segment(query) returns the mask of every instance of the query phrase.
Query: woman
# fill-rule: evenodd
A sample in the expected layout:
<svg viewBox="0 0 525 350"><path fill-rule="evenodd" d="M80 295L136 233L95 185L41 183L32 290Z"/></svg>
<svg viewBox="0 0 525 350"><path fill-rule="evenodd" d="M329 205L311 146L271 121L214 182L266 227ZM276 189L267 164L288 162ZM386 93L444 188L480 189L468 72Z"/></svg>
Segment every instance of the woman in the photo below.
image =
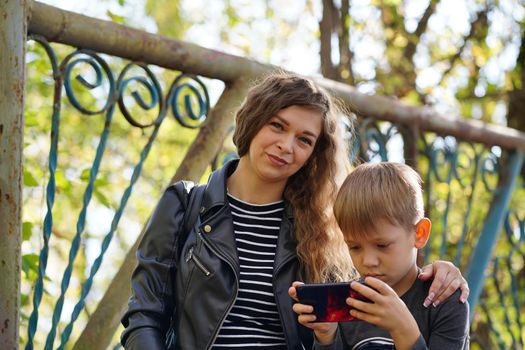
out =
<svg viewBox="0 0 525 350"><path fill-rule="evenodd" d="M123 318L125 329L121 342L128 349L164 349L168 328L172 328L175 339L170 338L170 347L177 349L218 349L236 347L248 347L272 349L302 349L312 345L312 332L296 323L288 290L294 280L314 282L350 279L353 271L348 253L331 212L338 185L348 170L347 156L337 121L337 111L328 94L307 79L291 74L275 73L250 90L236 117L236 129L233 137L240 159L228 163L222 168L212 173L203 194L198 229L190 233L180 253L175 252L176 239L183 229L184 207L171 187L167 189L153 215L137 253L138 265L133 275L129 308ZM429 265L430 276L436 267L437 286L433 290L456 289L463 278L451 263Z"/></svg>

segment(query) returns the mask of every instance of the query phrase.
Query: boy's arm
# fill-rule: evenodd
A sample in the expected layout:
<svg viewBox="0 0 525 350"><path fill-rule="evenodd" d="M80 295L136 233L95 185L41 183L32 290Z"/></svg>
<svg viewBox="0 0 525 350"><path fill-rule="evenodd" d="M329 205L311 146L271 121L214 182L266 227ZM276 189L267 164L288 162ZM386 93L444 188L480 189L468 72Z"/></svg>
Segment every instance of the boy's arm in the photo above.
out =
<svg viewBox="0 0 525 350"><path fill-rule="evenodd" d="M443 349L450 350L469 350L469 308L468 303L463 303L456 301L461 292L457 291L441 305L431 310L430 322L420 322L421 332L428 334L428 343L421 335L411 350L439 350Z"/></svg>
<svg viewBox="0 0 525 350"><path fill-rule="evenodd" d="M445 301L437 308L432 313L432 320L429 326L429 338L427 348L431 350L443 349L452 350L462 350L469 349L469 307L468 303L463 303L456 301L459 294L458 290L453 296Z"/></svg>
<svg viewBox="0 0 525 350"><path fill-rule="evenodd" d="M374 302L370 303L351 298L347 298L347 303L354 308L351 312L352 316L377 326L389 332L397 350L410 350L414 347L421 335L418 325L407 306L397 295L393 289L379 279L368 277L365 280L366 285L357 282L352 283L352 288Z"/></svg>

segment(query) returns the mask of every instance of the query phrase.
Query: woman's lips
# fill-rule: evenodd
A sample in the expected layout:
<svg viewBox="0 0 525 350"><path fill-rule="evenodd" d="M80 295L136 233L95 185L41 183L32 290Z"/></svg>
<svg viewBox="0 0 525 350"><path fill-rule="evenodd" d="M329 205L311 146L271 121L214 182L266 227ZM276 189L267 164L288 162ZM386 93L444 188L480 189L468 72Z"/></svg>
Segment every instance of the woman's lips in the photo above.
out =
<svg viewBox="0 0 525 350"><path fill-rule="evenodd" d="M272 162L273 163L277 165L285 165L289 163L285 160L279 157L272 155L269 154L268 156L269 158Z"/></svg>

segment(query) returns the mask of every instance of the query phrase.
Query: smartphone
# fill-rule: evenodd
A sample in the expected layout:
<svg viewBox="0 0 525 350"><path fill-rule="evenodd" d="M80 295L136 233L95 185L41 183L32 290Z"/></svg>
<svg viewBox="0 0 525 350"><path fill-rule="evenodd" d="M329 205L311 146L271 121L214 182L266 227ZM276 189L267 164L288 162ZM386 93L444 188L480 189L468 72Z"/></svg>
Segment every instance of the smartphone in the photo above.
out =
<svg viewBox="0 0 525 350"><path fill-rule="evenodd" d="M315 322L343 322L355 320L350 314L351 307L346 303L346 299L350 297L367 302L371 301L350 287L351 282L341 282L337 283L325 283L305 284L299 285L296 289L298 298L300 303L314 306L314 314L317 316ZM361 279L356 281L365 284Z"/></svg>

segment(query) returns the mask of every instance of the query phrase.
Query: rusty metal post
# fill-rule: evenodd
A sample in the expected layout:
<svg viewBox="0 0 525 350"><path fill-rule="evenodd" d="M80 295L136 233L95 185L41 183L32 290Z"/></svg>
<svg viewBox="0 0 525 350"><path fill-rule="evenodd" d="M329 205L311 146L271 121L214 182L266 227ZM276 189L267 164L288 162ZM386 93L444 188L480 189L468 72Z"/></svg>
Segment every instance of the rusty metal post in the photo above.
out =
<svg viewBox="0 0 525 350"><path fill-rule="evenodd" d="M12 1L0 1L0 277L0 343L3 349L18 349L19 345L20 291L22 224L21 208L22 204L23 164L24 98L25 70L25 54L27 23L26 17L27 11L27 2L22 0Z"/></svg>

